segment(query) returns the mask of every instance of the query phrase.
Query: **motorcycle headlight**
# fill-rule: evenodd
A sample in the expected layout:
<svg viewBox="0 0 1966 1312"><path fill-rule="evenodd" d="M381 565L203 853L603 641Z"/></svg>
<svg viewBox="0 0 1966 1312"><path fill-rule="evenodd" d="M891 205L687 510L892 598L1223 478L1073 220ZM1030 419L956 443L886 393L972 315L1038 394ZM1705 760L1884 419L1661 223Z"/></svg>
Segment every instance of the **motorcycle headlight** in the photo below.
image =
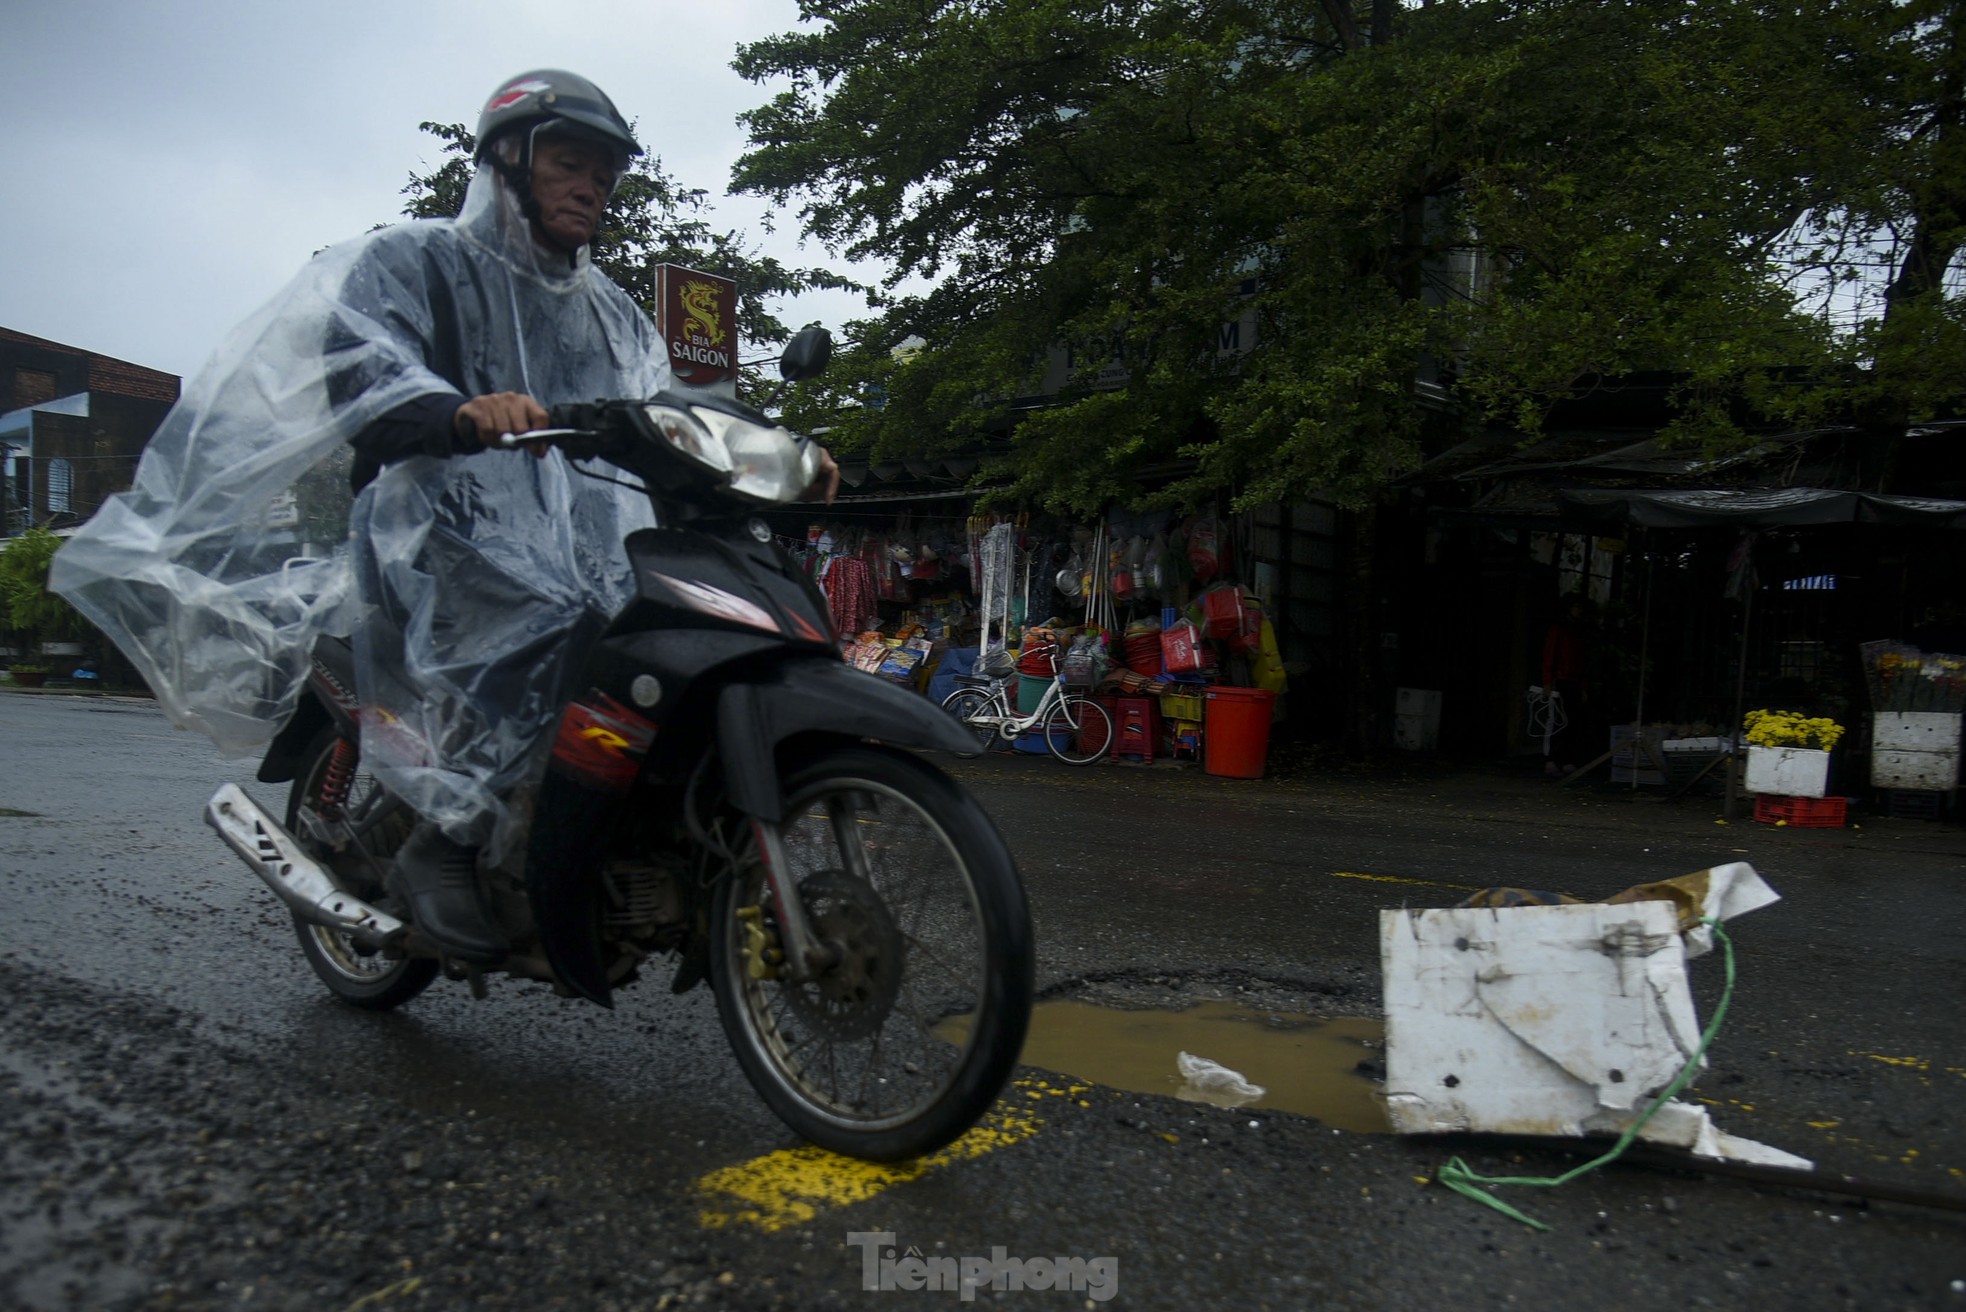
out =
<svg viewBox="0 0 1966 1312"><path fill-rule="evenodd" d="M705 426L697 412L673 406L651 404L643 407L646 416L659 434L679 450L712 471L728 475L734 472L731 453L720 436Z"/></svg>
<svg viewBox="0 0 1966 1312"><path fill-rule="evenodd" d="M781 503L795 500L807 490L816 474L818 461L816 449L782 426L764 427L739 417L706 408L693 410L695 418L716 438L727 453L732 489L741 495L760 502Z"/></svg>

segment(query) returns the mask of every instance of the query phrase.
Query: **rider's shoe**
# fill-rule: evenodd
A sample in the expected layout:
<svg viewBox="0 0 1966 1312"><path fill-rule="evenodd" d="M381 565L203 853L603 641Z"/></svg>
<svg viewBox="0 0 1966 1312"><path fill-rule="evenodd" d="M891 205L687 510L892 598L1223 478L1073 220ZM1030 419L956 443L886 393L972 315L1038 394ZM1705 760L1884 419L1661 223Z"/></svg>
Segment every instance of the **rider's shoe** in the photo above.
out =
<svg viewBox="0 0 1966 1312"><path fill-rule="evenodd" d="M510 945L487 912L476 873L477 849L450 840L436 824L421 822L403 844L396 857L396 878L410 905L414 921L446 954L471 965L492 966L504 960Z"/></svg>

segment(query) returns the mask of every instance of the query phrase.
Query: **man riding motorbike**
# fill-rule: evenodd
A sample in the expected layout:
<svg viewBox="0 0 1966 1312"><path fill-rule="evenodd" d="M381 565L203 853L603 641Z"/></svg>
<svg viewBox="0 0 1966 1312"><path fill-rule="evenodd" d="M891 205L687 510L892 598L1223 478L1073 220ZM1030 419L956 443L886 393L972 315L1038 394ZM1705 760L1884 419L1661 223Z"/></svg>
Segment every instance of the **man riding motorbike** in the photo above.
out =
<svg viewBox="0 0 1966 1312"><path fill-rule="evenodd" d="M590 81L560 70L536 70L502 83L478 118L476 170L457 218L390 226L321 253L281 294L234 332L157 430L130 491L111 500L56 558L50 583L123 647L176 721L202 729L232 755L262 747L293 711L317 636L354 633L364 767L422 817L397 857L395 879L419 926L449 955L473 965L496 965L508 948L479 897L477 861L502 859L520 826L509 793L536 769L585 644L630 595L621 538L650 519L647 498L541 447L530 453L498 449L506 435L546 426L548 406L611 396L647 396L672 384L664 347L648 317L589 260L604 203L639 146L614 104ZM357 491L345 550L297 552L287 522L317 540L337 541L342 521L329 493L343 462ZM820 483L830 501L838 471L823 457Z"/></svg>

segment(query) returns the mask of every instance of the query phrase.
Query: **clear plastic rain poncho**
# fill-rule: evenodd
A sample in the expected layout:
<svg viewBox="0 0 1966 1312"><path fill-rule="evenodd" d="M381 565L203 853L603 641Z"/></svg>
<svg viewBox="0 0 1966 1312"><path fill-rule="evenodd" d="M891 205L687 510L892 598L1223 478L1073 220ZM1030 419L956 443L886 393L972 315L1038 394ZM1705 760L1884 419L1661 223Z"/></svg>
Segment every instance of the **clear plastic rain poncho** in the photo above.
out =
<svg viewBox="0 0 1966 1312"><path fill-rule="evenodd" d="M394 408L429 394L526 392L544 404L650 394L671 384L666 357L650 320L581 253L573 260L537 246L514 196L491 168L479 168L457 220L407 222L327 250L226 341L152 437L130 492L115 497L57 554L50 581L130 656L175 722L203 730L229 756L261 748L293 712L318 635L354 635L364 716L363 766L455 837L506 851L515 835L507 796L536 766L588 640L626 602L629 575L620 540L653 519L647 500L628 488L585 476L555 450L542 460L516 450L392 463L348 506L348 441Z"/></svg>

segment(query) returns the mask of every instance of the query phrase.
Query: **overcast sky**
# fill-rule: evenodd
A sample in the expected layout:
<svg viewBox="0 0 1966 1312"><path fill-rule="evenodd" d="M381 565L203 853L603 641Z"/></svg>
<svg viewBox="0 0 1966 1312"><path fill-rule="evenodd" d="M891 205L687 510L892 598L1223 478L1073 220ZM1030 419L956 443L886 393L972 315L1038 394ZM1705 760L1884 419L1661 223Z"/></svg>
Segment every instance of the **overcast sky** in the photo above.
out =
<svg viewBox="0 0 1966 1312"><path fill-rule="evenodd" d="M535 67L563 67L591 78L609 94L683 188L707 188L719 225L745 228L754 243L791 262L829 263L826 251L799 247L795 217L767 236L761 202L723 194L744 140L734 115L767 100L771 90L745 82L729 67L736 44L798 27L798 0L349 0L294 5L273 0L20 0L8 5L6 57L15 108L0 139L0 175L9 179L0 213L0 326L189 376L229 329L282 286L316 250L399 216L406 177L439 159L439 142L417 130L421 120L474 123L481 103L508 76ZM805 297L786 317L838 324L864 311L851 296Z"/></svg>

